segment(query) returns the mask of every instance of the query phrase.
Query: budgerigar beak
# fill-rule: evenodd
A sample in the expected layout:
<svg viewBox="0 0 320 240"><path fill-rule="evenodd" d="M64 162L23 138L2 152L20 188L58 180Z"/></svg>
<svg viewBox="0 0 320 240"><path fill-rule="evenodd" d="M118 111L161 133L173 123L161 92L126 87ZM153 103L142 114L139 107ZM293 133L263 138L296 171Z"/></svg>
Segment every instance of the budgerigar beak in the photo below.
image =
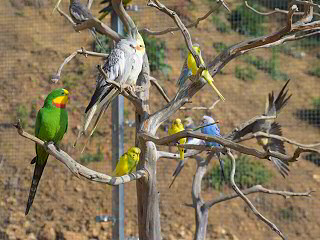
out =
<svg viewBox="0 0 320 240"><path fill-rule="evenodd" d="M54 11L58 8L61 1L62 0L58 0L58 1L53 10L52 13L54 13Z"/></svg>
<svg viewBox="0 0 320 240"><path fill-rule="evenodd" d="M225 99L221 93L219 91L214 85L212 82L213 81L208 81L209 84L214 90L218 95L222 101L225 101Z"/></svg>

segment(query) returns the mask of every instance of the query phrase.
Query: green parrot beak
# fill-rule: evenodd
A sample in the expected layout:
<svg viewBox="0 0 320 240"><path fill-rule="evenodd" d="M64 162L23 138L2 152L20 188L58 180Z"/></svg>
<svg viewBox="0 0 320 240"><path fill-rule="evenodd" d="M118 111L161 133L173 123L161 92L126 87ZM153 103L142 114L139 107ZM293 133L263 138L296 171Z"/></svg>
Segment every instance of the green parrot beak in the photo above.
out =
<svg viewBox="0 0 320 240"><path fill-rule="evenodd" d="M54 11L58 8L61 1L62 0L58 0L58 1L53 10L52 13L54 13Z"/></svg>

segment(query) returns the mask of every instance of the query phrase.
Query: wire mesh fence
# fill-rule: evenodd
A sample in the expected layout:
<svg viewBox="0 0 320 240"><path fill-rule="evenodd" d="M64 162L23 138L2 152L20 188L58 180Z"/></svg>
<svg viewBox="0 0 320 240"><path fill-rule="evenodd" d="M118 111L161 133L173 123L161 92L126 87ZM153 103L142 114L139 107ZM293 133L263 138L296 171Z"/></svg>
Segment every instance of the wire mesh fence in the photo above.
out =
<svg viewBox="0 0 320 240"><path fill-rule="evenodd" d="M111 223L95 223L96 215L111 215L111 187L77 179L67 169L52 158L48 162L42 178L30 214L25 218L24 211L34 166L29 164L35 153L33 143L20 137L10 124L19 118L27 132L34 133L36 113L42 106L45 97L53 88L64 87L70 91L71 98L67 108L69 113L69 129L60 146L80 163L98 171L111 173L111 110L106 112L84 153L80 153L86 137L76 148L72 147L83 120L83 114L95 87L96 65L102 63L101 59L78 56L65 66L59 82L54 86L50 80L66 57L81 47L90 50L101 51L87 31L76 33L70 24L57 13L51 14L55 2L51 0L33 1L12 0L4 2L0 9L0 79L2 88L0 113L0 239L111 239ZM197 126L203 115L210 115L220 120L221 133L226 133L239 124L264 111L266 95L272 91L278 93L286 80L291 79L288 92L294 95L278 117L284 135L303 143L317 142L320 135L320 80L319 57L320 40L318 35L311 38L285 44L275 48L255 50L228 63L215 78L215 83L227 100L224 104L219 102L214 109L179 111L171 118L191 116ZM232 12L228 13L222 7L190 31L193 41L200 44L204 59L207 63L229 46L238 42L277 31L285 22L285 14L262 16L246 8L242 0L228 1ZM168 189L177 160L160 159L157 168L158 189L160 196L161 225L164 239L192 239L195 228L194 210L183 205L191 202L191 186L196 164L194 160L188 160L184 168L171 189ZM269 188L302 192L319 189L319 156L313 155L304 156L296 163L290 165L290 175L284 180L270 163L239 154L237 161L239 165L236 180L243 189L259 183ZM285 200L279 197L259 194L250 196L257 208L278 225L291 239L318 239L320 231L317 221L319 214L319 193L312 198L297 198ZM213 207L209 214L208 239L276 239L272 231L257 220L241 200L236 199ZM177 90L175 84L187 53L181 32L157 36L144 36L152 74L166 90L169 97L173 98ZM138 0L131 3L138 6L138 10L129 12L138 27L158 31L174 25L172 19L156 10L146 6L146 1ZM186 25L204 14L217 2L212 0L194 1L162 1L177 13ZM125 184L125 236L138 236L138 221L135 182ZM207 200L233 192L228 183L220 184L218 161L213 160L203 181L203 197ZM125 151L135 143L134 106L125 99ZM276 8L286 9L289 1L269 0L247 1L260 12L268 12ZM210 107L217 98L207 86L202 91L193 97L191 106ZM151 89L150 105L153 112L166 104L155 89ZM95 16L104 5L94 1L92 11ZM111 48L112 42L101 36L100 40ZM66 13L69 1L61 2L61 7ZM166 132L159 129L157 136L165 136ZM286 145L286 150L292 154L293 147ZM109 14L103 22L110 23ZM248 142L249 146L257 146L255 142ZM178 151L173 146L170 151Z"/></svg>

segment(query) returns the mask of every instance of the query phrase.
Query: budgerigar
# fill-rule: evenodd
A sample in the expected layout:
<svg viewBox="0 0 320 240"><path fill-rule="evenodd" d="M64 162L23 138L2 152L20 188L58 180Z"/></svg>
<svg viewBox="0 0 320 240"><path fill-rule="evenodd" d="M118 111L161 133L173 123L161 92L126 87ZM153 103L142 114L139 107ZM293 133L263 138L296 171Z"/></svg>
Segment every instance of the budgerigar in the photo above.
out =
<svg viewBox="0 0 320 240"><path fill-rule="evenodd" d="M193 80L196 75L199 68L198 68L195 60L192 54L189 52L187 57L184 63L181 73L177 82L177 84L179 87L178 93L182 87L185 83L188 78L189 77L193 82ZM203 77L214 90L218 95L222 101L225 101L225 99L218 89L214 86L213 81L214 81L208 70L203 70L202 73L201 77ZM194 44L193 45L193 49L199 54L200 58L202 64L204 64L204 60L202 59L200 45L196 43Z"/></svg>
<svg viewBox="0 0 320 240"><path fill-rule="evenodd" d="M282 136L281 125L275 121L276 117L280 113L281 109L285 106L292 95L287 96L288 91L286 88L290 80L288 80L283 87L275 100L273 91L269 94L266 102L265 111L263 115L272 117L274 118L268 119L264 119L255 121L240 131L236 133L230 137L232 140L236 140L250 133L256 133L260 131L265 133L277 135ZM257 137L258 144L262 146L265 151L275 151L280 153L285 154L284 143L278 139L262 137ZM289 163L275 157L268 157L276 167L282 176L284 177L288 175L289 169L288 167Z"/></svg>
<svg viewBox="0 0 320 240"><path fill-rule="evenodd" d="M184 131L184 127L181 121L182 120L178 118L173 121L171 126L168 130L168 134L171 135L175 134L179 132ZM180 159L183 160L184 160L184 148L180 147L179 146ZM181 138L179 141L180 144L185 144L186 142L186 138Z"/></svg>
<svg viewBox="0 0 320 240"><path fill-rule="evenodd" d="M114 176L119 177L132 172L135 171L136 171L136 167L140 159L140 155L141 151L138 147L132 147L127 151L129 152L124 153L120 158L115 169L112 174Z"/></svg>
<svg viewBox="0 0 320 240"><path fill-rule="evenodd" d="M173 179L169 186L170 189L176 179L183 168L187 159L183 159L185 160L180 160L172 176L173 176ZM186 144L195 145L205 145L205 141L201 139L193 138L188 138ZM196 155L196 154L201 152L200 150L190 149L189 149L184 153L189 154Z"/></svg>
<svg viewBox="0 0 320 240"><path fill-rule="evenodd" d="M35 132L35 136L40 139L46 142L53 142L57 145L59 144L67 130L68 126L68 114L65 108L68 100L68 91L62 88L60 88L53 91L49 94L45 100L42 108L38 111L36 119ZM36 144L36 157L32 158L31 164L35 164L34 173L30 190L26 209L25 214L27 215L33 202L40 179L46 164L49 155L42 146Z"/></svg>
<svg viewBox="0 0 320 240"><path fill-rule="evenodd" d="M109 5L103 8L103 9L98 12L101 13L102 13L100 17L99 16L99 20L101 20L105 17L110 13L111 13L113 9L112 6L111 0L102 0L100 4L110 3L108 4ZM131 5L132 0L123 0L122 2L124 7L126 8L130 3Z"/></svg>
<svg viewBox="0 0 320 240"><path fill-rule="evenodd" d="M219 137L221 137L220 130L220 128L218 124L212 124L212 125L201 128L201 133ZM217 152L216 155L218 157L220 165L221 177L222 181L223 180L225 179L224 168L224 161L222 160L219 152ZM215 123L215 121L212 117L208 116L203 116L202 121L202 125L205 125L203 126L213 123ZM216 147L220 147L222 146L218 143L214 142L206 142L207 147L208 146Z"/></svg>
<svg viewBox="0 0 320 240"><path fill-rule="evenodd" d="M116 81L120 84L129 84L134 86L141 71L145 49L144 41L139 33L137 33L136 39L129 38L120 40L105 61L103 68L107 76L108 80ZM83 127L78 136L76 142L82 133L86 131L96 111L99 113L89 137L92 135L98 123L104 112L115 97L119 95L120 91L113 85L107 82L101 74L99 74L96 81L96 89L85 111L86 115Z"/></svg>

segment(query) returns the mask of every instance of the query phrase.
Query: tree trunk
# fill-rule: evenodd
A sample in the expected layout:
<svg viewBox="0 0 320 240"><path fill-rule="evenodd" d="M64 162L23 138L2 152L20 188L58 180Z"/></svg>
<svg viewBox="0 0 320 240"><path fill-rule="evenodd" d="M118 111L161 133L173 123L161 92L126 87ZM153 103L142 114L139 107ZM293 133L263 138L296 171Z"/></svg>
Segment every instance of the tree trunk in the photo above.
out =
<svg viewBox="0 0 320 240"><path fill-rule="evenodd" d="M207 229L208 219L208 215L209 209L205 208L203 210L199 203L199 205L197 207L195 216L196 222L196 230L194 238L194 240L205 240L206 238Z"/></svg>

